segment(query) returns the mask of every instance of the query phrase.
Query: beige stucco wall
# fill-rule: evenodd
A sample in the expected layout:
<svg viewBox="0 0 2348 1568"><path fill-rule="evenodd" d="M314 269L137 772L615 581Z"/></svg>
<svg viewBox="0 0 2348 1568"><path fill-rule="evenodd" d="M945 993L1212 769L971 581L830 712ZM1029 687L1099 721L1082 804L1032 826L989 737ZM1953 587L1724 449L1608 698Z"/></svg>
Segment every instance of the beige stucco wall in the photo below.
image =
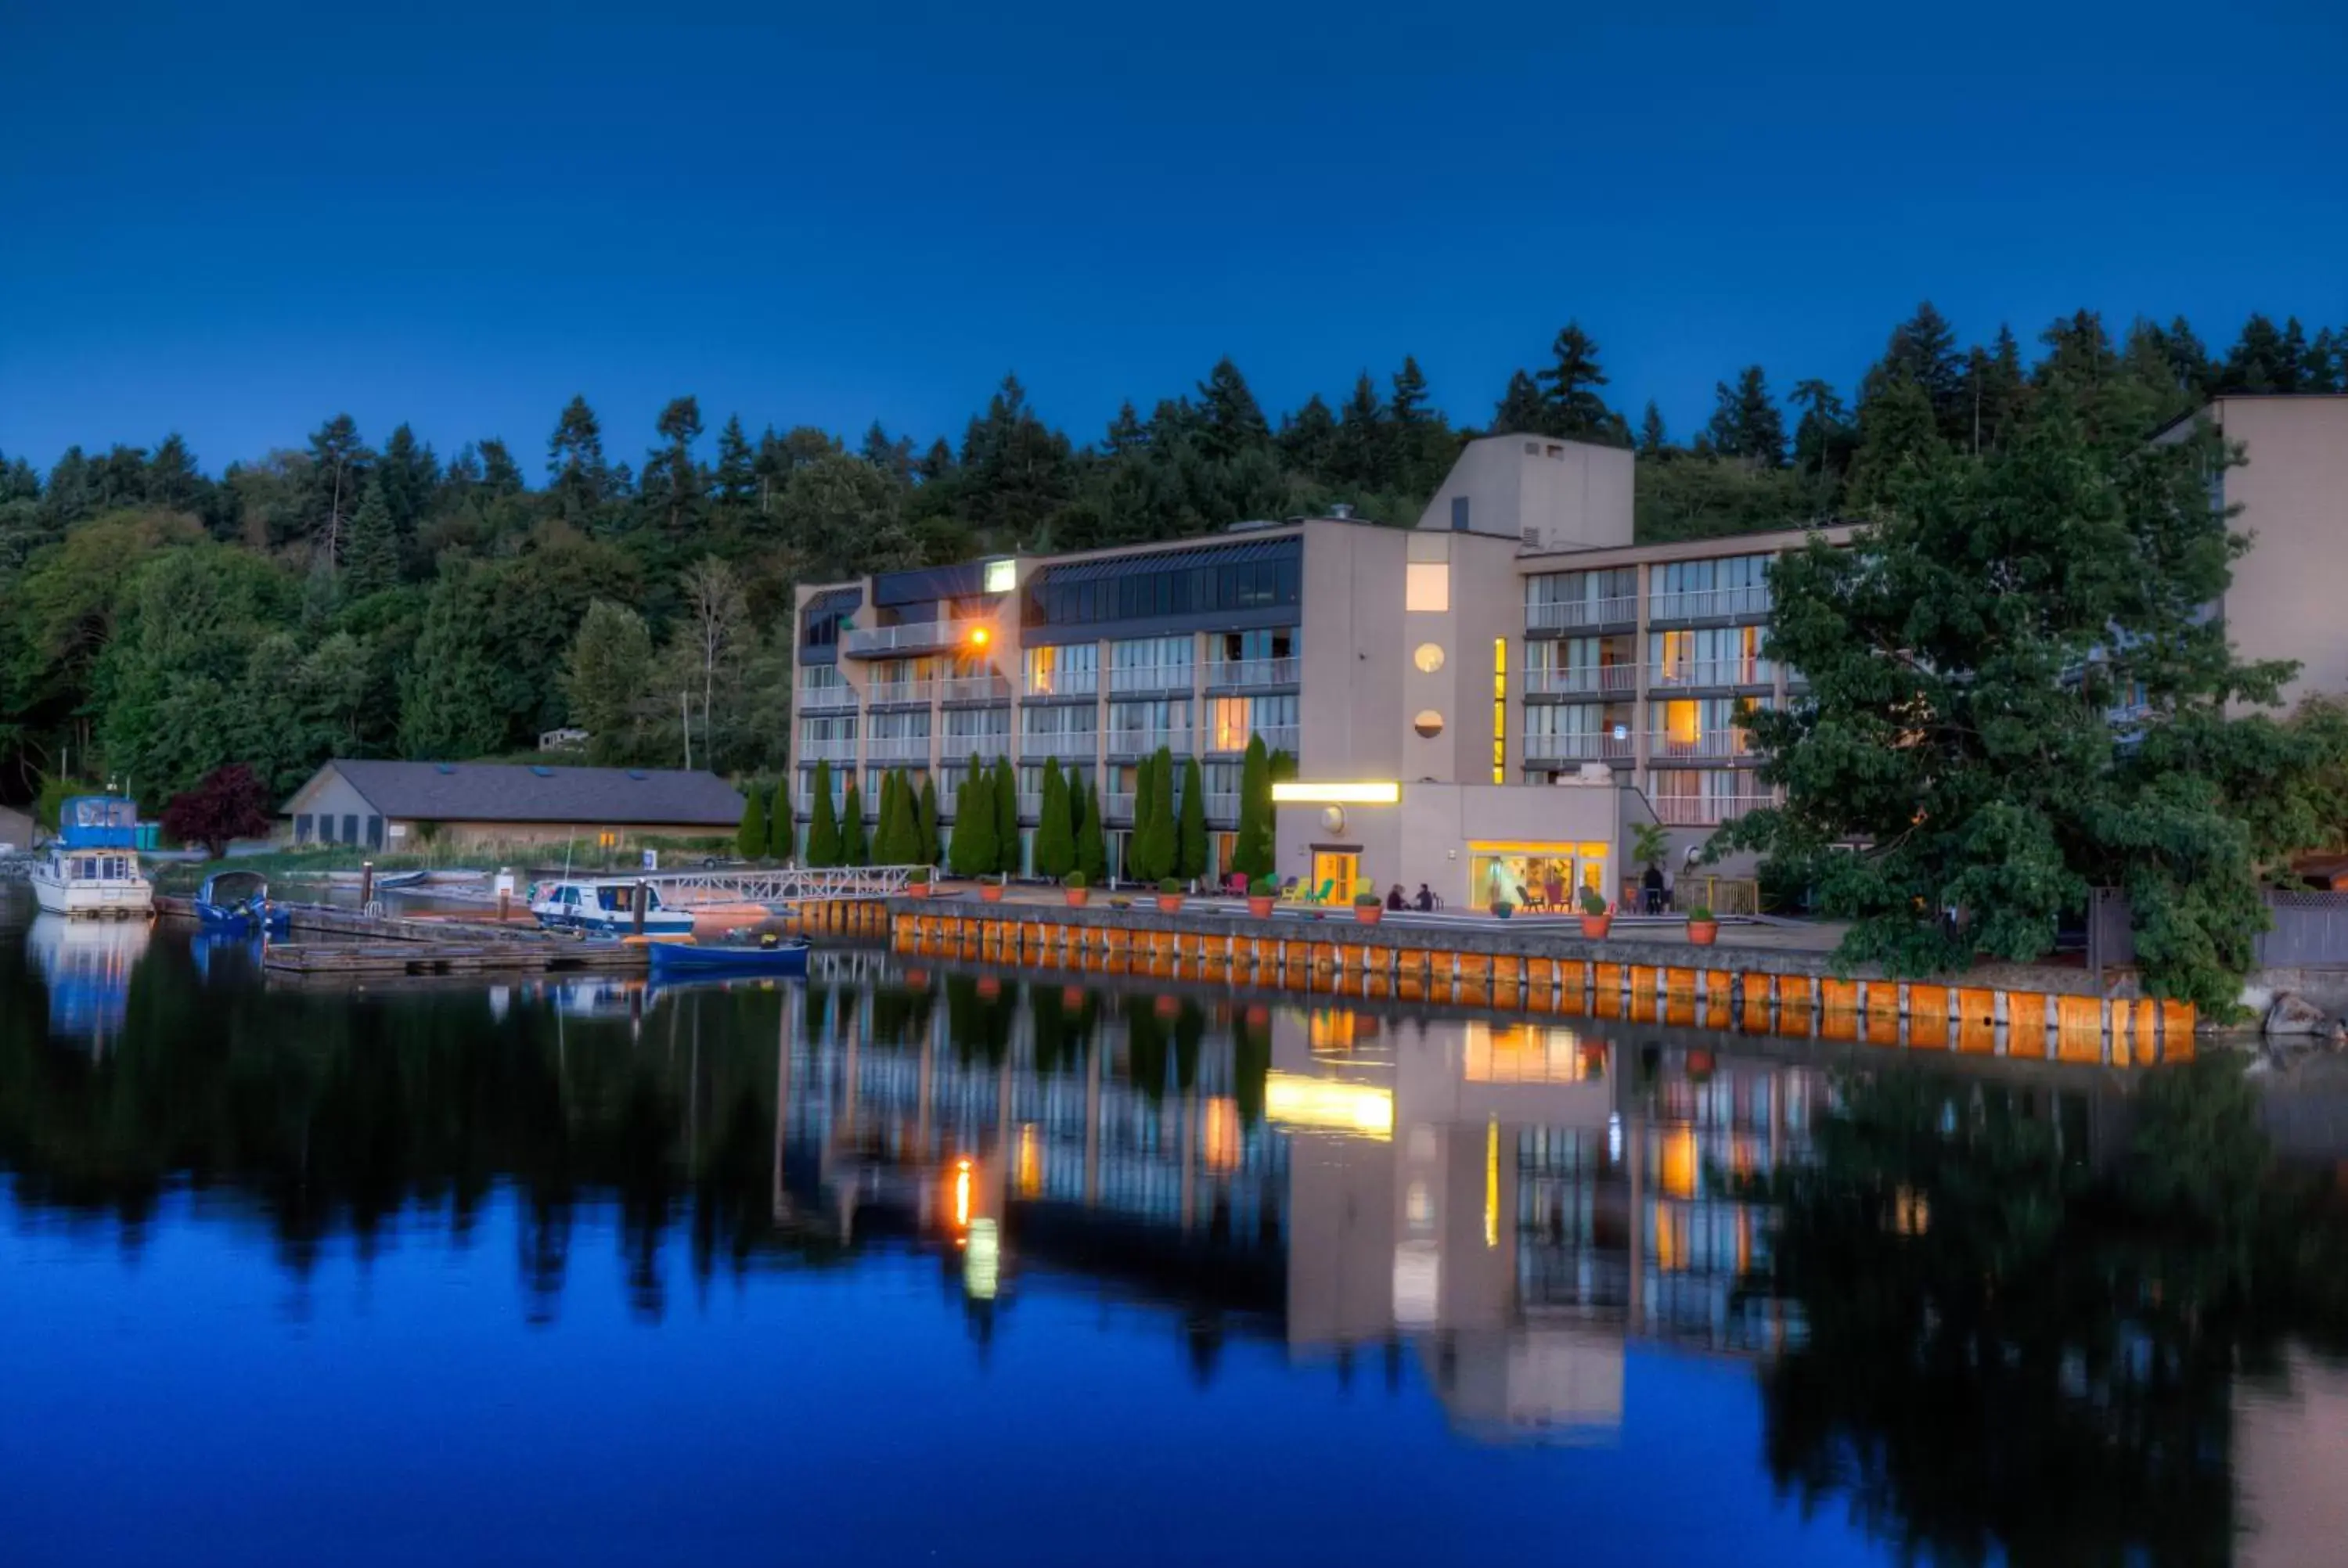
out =
<svg viewBox="0 0 2348 1568"><path fill-rule="evenodd" d="M2212 416L2229 440L2245 444L2247 462L2224 475L2225 500L2242 508L2233 526L2253 535L2252 548L2235 565L2232 586L2222 602L2230 633L2242 658L2289 659L2302 665L2301 677L2286 691L2289 702L2312 692L2348 694L2348 395L2222 398L2212 405Z"/></svg>
<svg viewBox="0 0 2348 1568"><path fill-rule="evenodd" d="M1300 775L1308 777L1389 778L1399 776L1403 762L1395 701L1407 657L1406 641L1399 636L1407 532L1360 525L1331 524L1309 528L1304 534L1302 579L1303 605L1300 624Z"/></svg>
<svg viewBox="0 0 2348 1568"><path fill-rule="evenodd" d="M1482 438L1468 444L1420 518L1421 529L1451 531L1454 499L1468 497L1469 531L1507 536L1514 543L1527 528L1536 535L1536 548L1551 549L1603 548L1631 544L1634 458L1631 450L1529 436L1505 436Z"/></svg>

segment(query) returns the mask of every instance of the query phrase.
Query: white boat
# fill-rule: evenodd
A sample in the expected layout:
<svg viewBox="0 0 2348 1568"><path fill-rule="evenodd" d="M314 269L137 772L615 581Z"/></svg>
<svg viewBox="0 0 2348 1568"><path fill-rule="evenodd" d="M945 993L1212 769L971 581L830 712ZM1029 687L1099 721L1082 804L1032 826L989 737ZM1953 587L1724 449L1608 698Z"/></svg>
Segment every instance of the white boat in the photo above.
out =
<svg viewBox="0 0 2348 1568"><path fill-rule="evenodd" d="M37 905L42 911L71 917L127 918L149 915L153 907L152 887L140 870L136 849L139 830L135 802L95 795L67 800L60 810L60 833L27 873Z"/></svg>
<svg viewBox="0 0 2348 1568"><path fill-rule="evenodd" d="M628 936L636 932L633 902L637 883L623 879L563 879L539 885L531 890L529 908L543 927L608 937ZM644 934L654 937L689 937L695 929L695 916L689 911L664 909L657 888L647 886Z"/></svg>

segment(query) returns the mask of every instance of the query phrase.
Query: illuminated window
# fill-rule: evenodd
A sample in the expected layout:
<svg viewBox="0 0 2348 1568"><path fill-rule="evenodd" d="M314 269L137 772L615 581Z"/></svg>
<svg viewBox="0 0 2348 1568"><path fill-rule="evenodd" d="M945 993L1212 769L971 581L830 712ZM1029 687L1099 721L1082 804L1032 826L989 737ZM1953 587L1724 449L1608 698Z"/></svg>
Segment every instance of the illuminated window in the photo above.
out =
<svg viewBox="0 0 2348 1568"><path fill-rule="evenodd" d="M1492 781L1495 784L1506 783L1507 639L1496 638L1494 643L1494 702Z"/></svg>
<svg viewBox="0 0 2348 1568"><path fill-rule="evenodd" d="M1445 664L1445 653L1440 646L1432 642L1421 643L1414 651L1414 661L1417 669L1423 672L1433 673L1439 671Z"/></svg>
<svg viewBox="0 0 2348 1568"><path fill-rule="evenodd" d="M1412 562L1406 564L1406 610L1414 612L1443 613L1448 610L1448 562Z"/></svg>
<svg viewBox="0 0 2348 1568"><path fill-rule="evenodd" d="M1011 592L1016 586L1016 562L1010 559L1000 559L986 562L984 567L983 591L989 594Z"/></svg>
<svg viewBox="0 0 2348 1568"><path fill-rule="evenodd" d="M1693 746L1701 734L1700 704L1693 701L1681 700L1666 702L1664 731L1668 739L1674 743Z"/></svg>
<svg viewBox="0 0 2348 1568"><path fill-rule="evenodd" d="M1431 709L1418 711L1413 721L1414 727L1417 733L1426 738L1435 738L1440 734L1444 727L1444 720L1441 713Z"/></svg>

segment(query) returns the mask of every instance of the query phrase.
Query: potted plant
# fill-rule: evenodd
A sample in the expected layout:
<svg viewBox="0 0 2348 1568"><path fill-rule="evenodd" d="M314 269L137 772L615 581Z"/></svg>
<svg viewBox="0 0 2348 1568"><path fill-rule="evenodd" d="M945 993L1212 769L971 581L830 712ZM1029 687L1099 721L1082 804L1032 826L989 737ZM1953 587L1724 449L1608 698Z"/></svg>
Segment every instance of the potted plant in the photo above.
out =
<svg viewBox="0 0 2348 1568"><path fill-rule="evenodd" d="M979 891L982 901L992 903L1000 903L1004 897L1005 878L1000 874L979 877Z"/></svg>
<svg viewBox="0 0 2348 1568"><path fill-rule="evenodd" d="M1603 895L1595 887L1584 886L1580 893L1581 935L1587 939L1604 939L1611 930L1612 917Z"/></svg>
<svg viewBox="0 0 2348 1568"><path fill-rule="evenodd" d="M1718 922L1713 911L1706 906L1698 903L1687 912L1687 933L1690 943L1696 946L1711 946L1715 942L1718 930Z"/></svg>
<svg viewBox="0 0 2348 1568"><path fill-rule="evenodd" d="M907 882L902 891L903 896L913 897L928 897L932 895L931 873L928 867L916 867L909 873Z"/></svg>
<svg viewBox="0 0 2348 1568"><path fill-rule="evenodd" d="M1177 878L1168 877L1159 881L1157 892L1157 906L1160 912L1172 913L1180 911L1184 901L1181 883Z"/></svg>
<svg viewBox="0 0 2348 1568"><path fill-rule="evenodd" d="M1382 917L1384 906L1378 895L1375 891L1364 890L1355 894L1353 901L1354 917L1358 924L1372 926L1378 924Z"/></svg>
<svg viewBox="0 0 2348 1568"><path fill-rule="evenodd" d="M1491 911L1498 917L1504 920L1511 918L1515 908L1514 903L1503 897L1493 900L1490 906Z"/></svg>
<svg viewBox="0 0 2348 1568"><path fill-rule="evenodd" d="M1089 894L1087 880L1082 871L1070 871L1062 879L1065 900L1068 907L1083 907L1087 904Z"/></svg>
<svg viewBox="0 0 2348 1568"><path fill-rule="evenodd" d="M1272 916L1279 890L1278 883L1273 877L1267 876L1257 877L1250 886L1247 900L1247 907L1251 916L1259 918L1267 918Z"/></svg>

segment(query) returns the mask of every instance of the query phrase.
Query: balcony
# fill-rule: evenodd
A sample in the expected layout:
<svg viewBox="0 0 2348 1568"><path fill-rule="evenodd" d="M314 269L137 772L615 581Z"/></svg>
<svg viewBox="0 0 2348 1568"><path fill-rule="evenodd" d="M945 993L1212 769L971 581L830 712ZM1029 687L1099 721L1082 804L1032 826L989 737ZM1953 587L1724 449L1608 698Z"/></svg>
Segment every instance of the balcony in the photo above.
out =
<svg viewBox="0 0 2348 1568"><path fill-rule="evenodd" d="M1629 595L1595 599L1528 603L1526 607L1526 630L1529 633L1560 632L1635 625L1637 615L1637 598Z"/></svg>
<svg viewBox="0 0 2348 1568"><path fill-rule="evenodd" d="M1206 667L1205 682L1209 689L1294 686L1299 681L1298 661L1292 657L1210 661Z"/></svg>
<svg viewBox="0 0 2348 1568"><path fill-rule="evenodd" d="M1111 793L1102 797L1104 816L1107 820L1130 822L1134 815L1136 798L1132 793Z"/></svg>
<svg viewBox="0 0 2348 1568"><path fill-rule="evenodd" d="M928 764L932 754L932 738L927 735L914 736L871 736L866 740L865 759L868 764Z"/></svg>
<svg viewBox="0 0 2348 1568"><path fill-rule="evenodd" d="M1638 665L1624 662L1606 665L1533 666L1524 673L1524 694L1530 696L1551 696L1630 694L1637 689Z"/></svg>
<svg viewBox="0 0 2348 1568"><path fill-rule="evenodd" d="M1719 660L1684 660L1650 666L1648 682L1650 692L1714 687L1774 687L1775 669L1767 660L1726 659Z"/></svg>
<svg viewBox="0 0 2348 1568"><path fill-rule="evenodd" d="M1548 734L1528 733L1523 743L1526 764L1535 765L1548 762L1575 763L1599 761L1612 763L1633 761L1636 751L1635 738L1628 733L1618 740L1610 731Z"/></svg>
<svg viewBox="0 0 2348 1568"><path fill-rule="evenodd" d="M1114 730L1108 733L1108 754L1119 757L1141 757L1153 754L1162 747L1179 756L1190 753L1192 731L1185 728L1157 730Z"/></svg>
<svg viewBox="0 0 2348 1568"><path fill-rule="evenodd" d="M962 645L973 630L992 624L983 620L938 620L848 630L841 636L839 648L843 654L859 657L883 657L939 651Z"/></svg>
<svg viewBox="0 0 2348 1568"><path fill-rule="evenodd" d="M937 682L941 699L944 703L1008 702L1010 696L1010 688L1008 681L999 675L983 675L950 678Z"/></svg>
<svg viewBox="0 0 2348 1568"><path fill-rule="evenodd" d="M1735 588L1650 594L1647 613L1650 622L1708 620L1765 620L1772 613L1772 594L1766 585Z"/></svg>
<svg viewBox="0 0 2348 1568"><path fill-rule="evenodd" d="M1111 694L1173 692L1188 692L1192 689L1194 668L1189 664L1114 667L1109 671Z"/></svg>
<svg viewBox="0 0 2348 1568"><path fill-rule="evenodd" d="M1016 811L1019 817L1032 819L1041 818L1043 798L1040 792L1025 793L1016 794Z"/></svg>
<svg viewBox="0 0 2348 1568"><path fill-rule="evenodd" d="M1267 752L1284 751L1295 755L1299 746L1299 726L1287 725L1255 728L1251 733L1262 738ZM1233 753L1245 752L1247 736L1225 733L1210 735L1206 750L1212 753Z"/></svg>
<svg viewBox="0 0 2348 1568"><path fill-rule="evenodd" d="M1038 761L1051 757L1070 759L1089 764L1097 754L1097 733L1093 731L1026 733L1020 736L1018 754L1023 761Z"/></svg>
<svg viewBox="0 0 2348 1568"><path fill-rule="evenodd" d="M821 686L798 688L796 692L797 706L803 712L852 711L858 702L855 690L844 683Z"/></svg>
<svg viewBox="0 0 2348 1568"><path fill-rule="evenodd" d="M1715 826L1738 818L1754 810L1776 804L1771 796L1756 794L1728 796L1666 796L1655 798L1652 802L1659 822L1671 826Z"/></svg>
<svg viewBox="0 0 2348 1568"><path fill-rule="evenodd" d="M1026 697L1040 699L1082 698L1096 696L1098 691L1098 671L1095 670L1058 670L1050 671L1033 671L1026 676L1023 690Z"/></svg>
<svg viewBox="0 0 2348 1568"><path fill-rule="evenodd" d="M940 743L942 759L951 762L964 760L974 753L983 761L1010 756L1012 737L1004 732L965 735L947 734Z"/></svg>
<svg viewBox="0 0 2348 1568"><path fill-rule="evenodd" d="M931 680L912 680L901 682L873 682L867 687L867 701L872 707L917 705L926 706L932 703L935 696L937 682Z"/></svg>
<svg viewBox="0 0 2348 1568"><path fill-rule="evenodd" d="M1681 759L1734 759L1755 754L1749 735L1738 729L1724 729L1687 737L1675 737L1659 733L1650 736L1648 749L1649 760L1657 763Z"/></svg>
<svg viewBox="0 0 2348 1568"><path fill-rule="evenodd" d="M1205 814L1208 820L1214 823L1236 823L1241 812L1241 795L1236 793L1210 793L1205 795Z"/></svg>
<svg viewBox="0 0 2348 1568"><path fill-rule="evenodd" d="M794 815L803 817L812 817L818 797L811 788L803 787L793 794ZM843 776L833 791L833 809L836 817L845 811L845 784Z"/></svg>
<svg viewBox="0 0 2348 1568"><path fill-rule="evenodd" d="M799 741L795 748L796 759L803 764L818 762L846 763L856 760L858 743L854 737L843 739L831 738Z"/></svg>

